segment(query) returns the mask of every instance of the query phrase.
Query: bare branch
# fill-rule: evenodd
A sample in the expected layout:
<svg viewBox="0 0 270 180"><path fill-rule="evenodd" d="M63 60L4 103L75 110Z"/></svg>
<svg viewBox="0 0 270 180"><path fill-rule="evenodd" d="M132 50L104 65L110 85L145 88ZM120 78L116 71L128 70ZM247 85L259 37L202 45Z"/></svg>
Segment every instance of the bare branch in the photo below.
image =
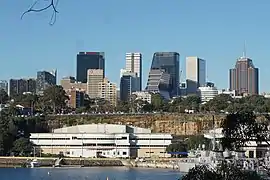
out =
<svg viewBox="0 0 270 180"><path fill-rule="evenodd" d="M60 13L57 11L57 7L59 0L43 0L45 1L49 1L49 4L48 5L44 7L39 9L35 9L35 7L40 0L35 0L35 1L29 9L22 14L21 19L23 19L24 15L28 14L26 13L35 12L40 12L50 9L50 8L54 10L53 11L49 24L52 25L56 22L57 13Z"/></svg>

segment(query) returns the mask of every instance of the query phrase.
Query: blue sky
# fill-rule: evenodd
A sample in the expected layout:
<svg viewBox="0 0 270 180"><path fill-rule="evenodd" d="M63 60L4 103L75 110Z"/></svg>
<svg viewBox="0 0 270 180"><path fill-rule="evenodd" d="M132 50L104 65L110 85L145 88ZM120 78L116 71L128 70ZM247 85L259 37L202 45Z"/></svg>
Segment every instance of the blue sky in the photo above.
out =
<svg viewBox="0 0 270 180"><path fill-rule="evenodd" d="M260 92L270 92L270 87L268 79L270 63L268 55L270 44L270 10L270 0L255 1L251 0L228 0L224 1L210 0L138 0L134 1L128 0L60 0L58 7L59 13L57 17L57 21L54 26L48 25L52 10L41 13L35 13L27 14L22 21L20 17L22 12L30 6L33 0L2 0L0 4L0 56L1 64L0 79L4 79L24 77L35 77L38 70L49 70L57 68L59 78L69 75L75 75L76 54L80 51L104 51L106 58L106 75L111 81L119 83L119 70L125 66L125 52L143 52L143 78L145 84L153 53L157 51L176 51L180 53L181 57L180 67L183 71L183 79L185 75L185 56L198 56L206 60L208 81L214 81L218 88L228 88L228 69L233 67L237 58L242 55L245 40L247 47L247 56L253 59L254 64L260 69Z"/></svg>

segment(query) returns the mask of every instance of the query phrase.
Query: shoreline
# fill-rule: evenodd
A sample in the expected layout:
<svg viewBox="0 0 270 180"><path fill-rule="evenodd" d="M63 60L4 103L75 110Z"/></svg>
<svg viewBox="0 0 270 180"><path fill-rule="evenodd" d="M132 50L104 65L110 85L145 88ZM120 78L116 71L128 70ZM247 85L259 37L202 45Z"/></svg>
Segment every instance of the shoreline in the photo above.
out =
<svg viewBox="0 0 270 180"><path fill-rule="evenodd" d="M80 168L103 167L121 167L134 168L165 169L169 169L181 172L182 173L186 173L191 168L195 167L195 163L185 163L181 162L177 163L171 163L168 158L167 160L161 159L154 162L150 160L145 162L135 162L135 160L126 159L100 158L62 158L60 165L60 167L55 166L59 158L37 157L0 157L0 168L29 168L30 163L33 159L37 159L41 166L36 168ZM174 159L169 159L172 160Z"/></svg>

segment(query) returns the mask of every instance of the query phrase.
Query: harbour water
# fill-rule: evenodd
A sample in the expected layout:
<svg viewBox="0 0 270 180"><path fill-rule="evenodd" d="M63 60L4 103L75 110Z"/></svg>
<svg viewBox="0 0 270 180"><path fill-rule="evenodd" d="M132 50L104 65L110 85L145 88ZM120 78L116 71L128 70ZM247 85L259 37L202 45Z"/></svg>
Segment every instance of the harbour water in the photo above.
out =
<svg viewBox="0 0 270 180"><path fill-rule="evenodd" d="M32 168L34 169L28 168L0 168L1 180L104 180L108 177L109 180L168 180L177 180L181 175L179 171L175 171L167 169L157 169L137 168L115 167L116 168L98 167L93 167L89 168Z"/></svg>

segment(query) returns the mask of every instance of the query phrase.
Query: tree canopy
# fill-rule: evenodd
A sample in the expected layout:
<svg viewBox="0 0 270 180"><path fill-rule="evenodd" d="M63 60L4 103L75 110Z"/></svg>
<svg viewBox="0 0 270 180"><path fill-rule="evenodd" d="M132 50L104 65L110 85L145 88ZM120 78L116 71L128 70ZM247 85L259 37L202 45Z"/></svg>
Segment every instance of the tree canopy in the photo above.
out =
<svg viewBox="0 0 270 180"><path fill-rule="evenodd" d="M188 173L187 174L183 176L181 180L262 180L264 179L255 172L256 171L253 172L240 170L239 168L231 164L229 164L225 162L223 162L217 169L213 169L208 166L204 165L200 166L195 166L194 168L190 169Z"/></svg>
<svg viewBox="0 0 270 180"><path fill-rule="evenodd" d="M269 131L268 130L268 122L266 121L261 121L257 120L255 115L253 112L249 111L239 111L241 112L234 113L227 115L226 119L222 122L222 125L221 125L223 129L224 137L222 141L222 146L229 149L233 150L237 150L241 147L245 146L247 142L248 141L253 140L257 142L266 142L269 147L270 145L267 140Z"/></svg>

